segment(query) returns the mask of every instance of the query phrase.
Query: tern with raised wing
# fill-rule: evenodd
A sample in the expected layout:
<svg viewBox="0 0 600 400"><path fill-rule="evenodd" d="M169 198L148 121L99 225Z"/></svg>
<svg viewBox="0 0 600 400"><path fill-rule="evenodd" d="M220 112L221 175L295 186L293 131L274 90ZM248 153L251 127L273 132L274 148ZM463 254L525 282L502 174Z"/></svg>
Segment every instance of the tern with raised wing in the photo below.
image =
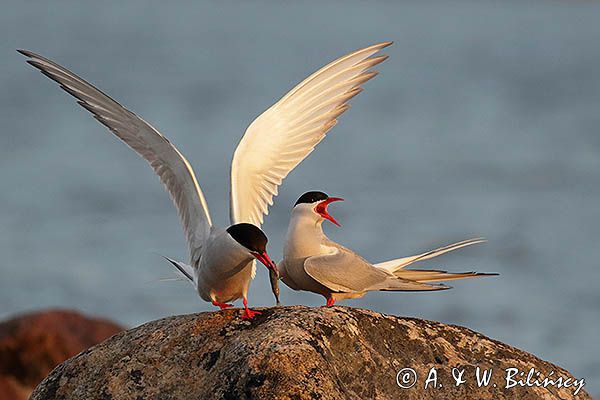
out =
<svg viewBox="0 0 600 400"><path fill-rule="evenodd" d="M217 228L211 221L206 201L190 164L178 149L152 126L89 83L63 67L37 54L23 50L18 51L29 58L27 62L58 83L60 87L76 98L80 105L92 113L95 118L148 162L167 189L178 211L187 239L190 255L190 264L166 258L194 284L201 298L221 308L232 307L228 302L242 298L244 306L243 318L252 318L257 312L249 309L247 305L248 288L255 275L255 258L270 270L271 276L277 276L276 266L266 252L267 238L260 228L281 182L302 160L308 156L336 123L339 116L349 108L348 101L362 91L361 85L378 74L370 69L388 57L374 55L392 43L385 42L357 50L328 64L304 80L252 122L235 150L231 165L230 212L231 225L226 229Z"/></svg>
<svg viewBox="0 0 600 400"><path fill-rule="evenodd" d="M445 285L432 283L437 282L496 275L476 272L453 273L437 270L409 270L404 268L416 262L429 259L460 248L484 242L482 238L466 240L417 255L388 261L376 264L372 264L353 251L329 239L323 231L322 224L326 219L339 226L338 222L328 211L328 204L344 199L329 196L321 191L312 191L304 194L298 199L293 208L284 247L283 259L278 265L279 273L283 282L292 289L314 292L325 297L327 306L333 306L335 301L352 298L359 298L371 291L432 291L450 289Z"/></svg>

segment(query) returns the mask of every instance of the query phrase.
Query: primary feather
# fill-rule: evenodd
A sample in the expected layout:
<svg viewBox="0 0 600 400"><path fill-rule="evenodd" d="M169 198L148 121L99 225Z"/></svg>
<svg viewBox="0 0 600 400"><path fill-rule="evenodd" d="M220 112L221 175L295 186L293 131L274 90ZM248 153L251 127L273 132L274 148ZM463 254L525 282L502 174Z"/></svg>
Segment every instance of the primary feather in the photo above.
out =
<svg viewBox="0 0 600 400"><path fill-rule="evenodd" d="M138 116L86 81L65 68L33 52L22 50L17 50L29 58L27 62L38 69L45 75L59 84L61 88L76 98L80 105L92 113L95 118L148 162L168 191L176 207L184 228L193 263L198 260L212 224L205 198L199 186L191 166L182 154L158 131Z"/></svg>
<svg viewBox="0 0 600 400"><path fill-rule="evenodd" d="M393 43L385 42L355 51L328 64L304 80L253 121L247 129L234 154L231 166L230 218L232 223L248 222L260 226L284 178L305 158L312 152L314 148L337 122L337 118L350 107L347 101L362 91L361 85L378 74L370 69L388 58L385 56L371 57Z"/></svg>

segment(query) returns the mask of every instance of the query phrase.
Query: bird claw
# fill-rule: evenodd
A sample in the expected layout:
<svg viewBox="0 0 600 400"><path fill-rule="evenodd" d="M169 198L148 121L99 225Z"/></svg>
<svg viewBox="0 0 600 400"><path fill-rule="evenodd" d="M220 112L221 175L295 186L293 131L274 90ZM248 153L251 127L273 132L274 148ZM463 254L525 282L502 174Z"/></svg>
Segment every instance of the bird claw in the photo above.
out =
<svg viewBox="0 0 600 400"><path fill-rule="evenodd" d="M222 310L232 307L233 307L233 304L223 303L218 302L214 301L212 301L212 304L215 306L217 306Z"/></svg>
<svg viewBox="0 0 600 400"><path fill-rule="evenodd" d="M256 315L260 315L261 313L262 312L252 310L248 308L246 308L243 313L242 315L242 319L246 320L250 320L254 318Z"/></svg>
<svg viewBox="0 0 600 400"><path fill-rule="evenodd" d="M334 306L335 300L332 298L327 298L326 303L326 307L330 307Z"/></svg>

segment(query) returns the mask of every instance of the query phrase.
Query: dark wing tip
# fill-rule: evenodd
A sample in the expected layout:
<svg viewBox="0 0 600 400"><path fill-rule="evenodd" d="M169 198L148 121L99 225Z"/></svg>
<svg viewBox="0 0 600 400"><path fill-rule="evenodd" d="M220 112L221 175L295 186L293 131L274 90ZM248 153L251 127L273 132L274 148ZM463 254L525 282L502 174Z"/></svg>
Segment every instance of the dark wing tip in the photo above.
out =
<svg viewBox="0 0 600 400"><path fill-rule="evenodd" d="M34 53L31 52L27 50L21 49L16 49L17 52L27 57L33 57Z"/></svg>
<svg viewBox="0 0 600 400"><path fill-rule="evenodd" d="M41 63L34 59L29 59L25 61L27 62L27 63L40 70L43 72L43 70L41 64Z"/></svg>
<svg viewBox="0 0 600 400"><path fill-rule="evenodd" d="M45 58L38 54L28 50L22 49L16 49L17 52L27 57L34 59L46 60Z"/></svg>

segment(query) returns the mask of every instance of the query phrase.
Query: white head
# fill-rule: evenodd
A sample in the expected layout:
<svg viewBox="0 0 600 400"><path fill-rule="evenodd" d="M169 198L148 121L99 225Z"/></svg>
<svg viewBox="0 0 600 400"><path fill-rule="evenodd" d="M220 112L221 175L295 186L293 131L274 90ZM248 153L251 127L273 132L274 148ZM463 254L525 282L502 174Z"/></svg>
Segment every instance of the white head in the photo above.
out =
<svg viewBox="0 0 600 400"><path fill-rule="evenodd" d="M343 201L343 198L330 197L323 192L317 191L311 191L303 194L297 201L294 206L292 213L294 217L301 218L309 218L316 223L320 224L326 219L338 226L341 226L328 212L327 208L330 203L337 201Z"/></svg>

